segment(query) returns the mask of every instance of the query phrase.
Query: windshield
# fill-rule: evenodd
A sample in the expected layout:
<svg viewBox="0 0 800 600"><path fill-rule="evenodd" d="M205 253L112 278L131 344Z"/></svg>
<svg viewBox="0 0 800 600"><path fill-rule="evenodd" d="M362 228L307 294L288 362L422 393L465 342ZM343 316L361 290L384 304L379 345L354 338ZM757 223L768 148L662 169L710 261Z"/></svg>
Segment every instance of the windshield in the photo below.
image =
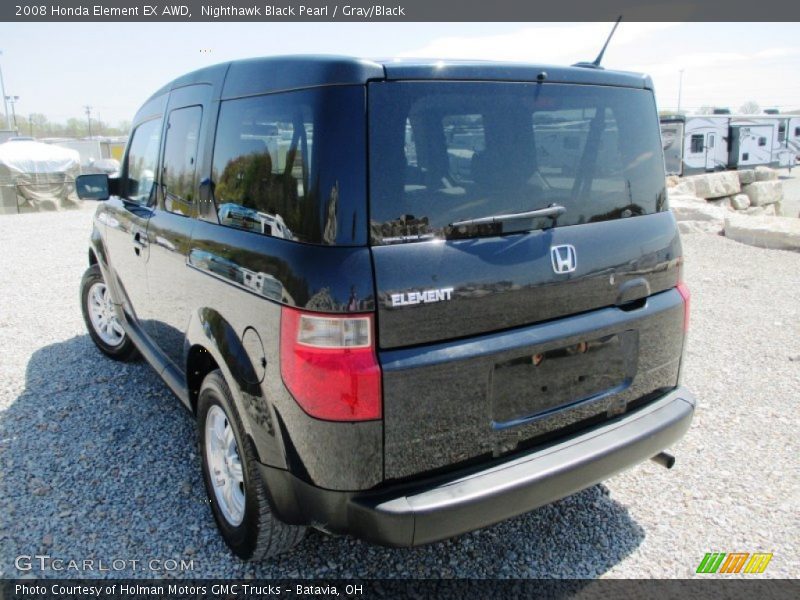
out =
<svg viewBox="0 0 800 600"><path fill-rule="evenodd" d="M658 121L653 94L648 90L583 85L485 82L379 82L369 86L370 195L372 244L390 244L438 238L473 237L517 232L546 227L572 225L649 214L666 209L664 169ZM556 218L502 219L492 223L464 225L459 222L544 208L556 204L567 209Z"/></svg>

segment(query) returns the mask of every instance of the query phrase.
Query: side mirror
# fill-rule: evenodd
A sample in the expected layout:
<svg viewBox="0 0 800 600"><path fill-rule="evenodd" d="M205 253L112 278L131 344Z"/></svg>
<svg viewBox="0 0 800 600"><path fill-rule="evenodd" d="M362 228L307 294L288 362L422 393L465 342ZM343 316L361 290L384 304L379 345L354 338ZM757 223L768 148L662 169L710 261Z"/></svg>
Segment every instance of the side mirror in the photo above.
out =
<svg viewBox="0 0 800 600"><path fill-rule="evenodd" d="M110 197L109 186L109 178L107 174L86 174L77 176L75 181L76 191L79 198L83 200L106 200Z"/></svg>

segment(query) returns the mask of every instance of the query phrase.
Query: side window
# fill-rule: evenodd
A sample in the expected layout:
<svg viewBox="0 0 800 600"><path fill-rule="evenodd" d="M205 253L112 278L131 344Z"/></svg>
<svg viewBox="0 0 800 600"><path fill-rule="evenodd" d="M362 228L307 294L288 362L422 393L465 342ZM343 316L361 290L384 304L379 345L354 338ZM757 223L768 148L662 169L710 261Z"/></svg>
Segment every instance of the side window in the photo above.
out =
<svg viewBox="0 0 800 600"><path fill-rule="evenodd" d="M759 137L758 140L758 145L759 147L763 147L766 146L767 141L766 137Z"/></svg>
<svg viewBox="0 0 800 600"><path fill-rule="evenodd" d="M156 179L155 174L157 166L161 127L161 119L154 119L141 124L133 131L124 170L125 176L124 194L127 199L144 205L149 204Z"/></svg>
<svg viewBox="0 0 800 600"><path fill-rule="evenodd" d="M795 126L794 135L796 137L800 137L800 126L796 127Z"/></svg>
<svg viewBox="0 0 800 600"><path fill-rule="evenodd" d="M691 142L690 153L699 153L703 152L704 148L704 134L695 134L691 136Z"/></svg>
<svg viewBox="0 0 800 600"><path fill-rule="evenodd" d="M221 224L244 229L270 236L304 241L304 232L309 229L310 219L317 220L319 215L303 211L314 210L317 206L309 196L309 170L311 165L314 139L314 125L309 105L291 102L290 94L227 101L221 106L213 164L218 216Z"/></svg>
<svg viewBox="0 0 800 600"><path fill-rule="evenodd" d="M212 164L213 197L220 224L248 231L253 234L312 244L333 245L364 244L368 230L366 211L366 96L364 85L323 87L226 100L221 102L217 121Z"/></svg>
<svg viewBox="0 0 800 600"><path fill-rule="evenodd" d="M167 128L163 162L162 181L165 209L171 212L190 216L196 188L196 170L197 154L202 112L200 105L174 110L170 113Z"/></svg>

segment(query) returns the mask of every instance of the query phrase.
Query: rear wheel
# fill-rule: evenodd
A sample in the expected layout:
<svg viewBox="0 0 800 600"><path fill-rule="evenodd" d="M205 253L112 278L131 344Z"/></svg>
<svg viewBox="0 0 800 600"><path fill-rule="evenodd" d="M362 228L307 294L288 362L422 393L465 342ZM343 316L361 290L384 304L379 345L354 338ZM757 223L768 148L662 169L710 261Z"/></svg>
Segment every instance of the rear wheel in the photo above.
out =
<svg viewBox="0 0 800 600"><path fill-rule="evenodd" d="M272 557L287 551L301 540L306 528L283 523L272 514L267 497L267 490L258 470L255 455L234 407L230 391L219 369L206 376L202 384L198 401L198 423L204 479L213 514L223 538L235 554L244 560L258 560Z"/></svg>
<svg viewBox="0 0 800 600"><path fill-rule="evenodd" d="M117 318L109 290L104 280L98 265L95 264L88 268L82 279L81 286L81 301L83 317L90 336L97 347L108 356L114 359L123 361L130 360L138 356L138 352Z"/></svg>

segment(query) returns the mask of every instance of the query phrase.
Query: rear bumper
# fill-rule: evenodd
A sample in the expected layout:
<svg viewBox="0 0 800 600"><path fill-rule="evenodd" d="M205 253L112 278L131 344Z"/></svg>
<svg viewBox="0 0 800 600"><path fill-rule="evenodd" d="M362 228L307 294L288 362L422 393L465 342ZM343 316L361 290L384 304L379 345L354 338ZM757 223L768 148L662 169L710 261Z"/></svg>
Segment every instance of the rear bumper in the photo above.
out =
<svg viewBox="0 0 800 600"><path fill-rule="evenodd" d="M476 472L453 474L443 480L416 482L375 492L338 492L316 488L279 469L261 467L272 495L274 508L279 516L290 522L316 525L333 532L350 534L374 543L392 546L414 546L441 540L496 523L550 503L601 481L620 471L650 458L680 439L688 429L693 416L695 404L693 396L684 388L678 388L641 409L567 440Z"/></svg>

